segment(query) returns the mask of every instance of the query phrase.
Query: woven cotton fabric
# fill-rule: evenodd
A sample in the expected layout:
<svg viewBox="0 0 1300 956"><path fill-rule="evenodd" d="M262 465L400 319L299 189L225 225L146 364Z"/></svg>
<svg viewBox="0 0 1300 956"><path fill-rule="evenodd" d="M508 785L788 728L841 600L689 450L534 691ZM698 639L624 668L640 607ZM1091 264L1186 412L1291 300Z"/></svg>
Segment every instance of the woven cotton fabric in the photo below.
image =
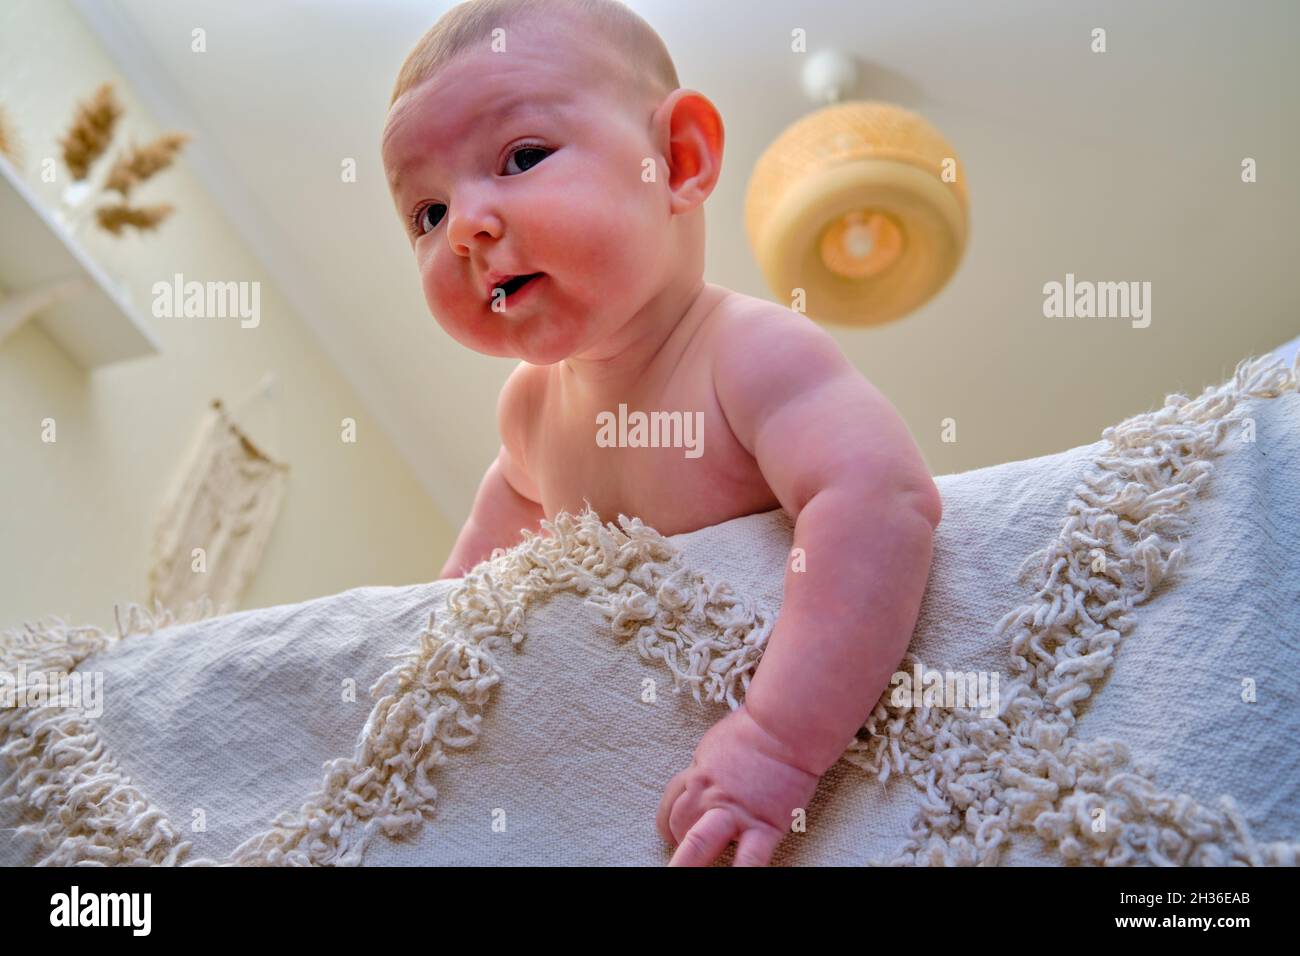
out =
<svg viewBox="0 0 1300 956"><path fill-rule="evenodd" d="M70 708L14 707L0 710L1 826L0 862L282 865L661 865L670 855L653 826L660 793L708 727L741 701L777 615L794 528L781 510L666 539L636 519L564 514L460 579L400 588L363 588L297 604L204 618L207 609L127 608L114 635L50 619L7 632L0 645L3 670L44 667L104 674L104 714L92 719ZM788 834L773 861L785 865L1090 865L1295 864L1300 843L1300 694L1293 679L1300 662L1300 406L1295 367L1269 357L1242 362L1228 382L1107 429L1100 441L1051 456L937 478L945 504L926 593L903 671L919 666L999 675L996 710L902 704L886 693L842 759L823 777L802 831Z"/></svg>

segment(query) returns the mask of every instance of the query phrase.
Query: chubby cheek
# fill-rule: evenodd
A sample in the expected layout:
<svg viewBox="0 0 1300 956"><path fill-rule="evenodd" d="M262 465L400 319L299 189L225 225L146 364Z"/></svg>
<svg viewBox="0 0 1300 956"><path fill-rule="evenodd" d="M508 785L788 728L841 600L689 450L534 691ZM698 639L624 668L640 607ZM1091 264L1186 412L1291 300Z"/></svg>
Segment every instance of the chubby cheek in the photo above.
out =
<svg viewBox="0 0 1300 956"><path fill-rule="evenodd" d="M430 313L450 336L466 347L487 354L503 356L510 354L504 349L499 332L483 321L483 305L473 298L459 258L448 249L422 252L418 259L422 288ZM436 240L431 237L425 241L432 246Z"/></svg>
<svg viewBox="0 0 1300 956"><path fill-rule="evenodd" d="M646 184L646 193L639 192L637 183L631 186L599 185L599 180L588 180L584 187L552 192L545 200L545 211L534 224L535 234L543 238L544 250L537 267L556 275L590 314L597 315L637 294L650 280L657 255L654 237L663 229L652 214L654 185Z"/></svg>
<svg viewBox="0 0 1300 956"><path fill-rule="evenodd" d="M481 354L522 359L536 365L553 364L574 354L588 336L587 305L566 295L564 279L549 278L546 298L517 321L511 321L505 314L494 312L483 302L472 299L464 277L453 270L465 268L454 254L449 254L451 272L440 272L434 261L423 263L422 286L429 310L444 330L460 344Z"/></svg>

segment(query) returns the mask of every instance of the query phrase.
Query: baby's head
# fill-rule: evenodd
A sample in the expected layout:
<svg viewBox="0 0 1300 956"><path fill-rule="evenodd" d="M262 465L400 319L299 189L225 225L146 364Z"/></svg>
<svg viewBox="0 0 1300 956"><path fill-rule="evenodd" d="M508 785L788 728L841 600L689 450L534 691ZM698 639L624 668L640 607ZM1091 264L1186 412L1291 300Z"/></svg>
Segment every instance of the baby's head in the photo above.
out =
<svg viewBox="0 0 1300 956"><path fill-rule="evenodd" d="M451 336L475 351L549 365L605 342L665 289L703 276L703 202L716 184L722 153L723 125L712 103L694 91L680 89L672 58L654 30L618 0L469 0L443 16L409 54L396 79L381 150L390 189L412 245L429 309ZM490 286L495 279L543 273L504 298Z"/></svg>

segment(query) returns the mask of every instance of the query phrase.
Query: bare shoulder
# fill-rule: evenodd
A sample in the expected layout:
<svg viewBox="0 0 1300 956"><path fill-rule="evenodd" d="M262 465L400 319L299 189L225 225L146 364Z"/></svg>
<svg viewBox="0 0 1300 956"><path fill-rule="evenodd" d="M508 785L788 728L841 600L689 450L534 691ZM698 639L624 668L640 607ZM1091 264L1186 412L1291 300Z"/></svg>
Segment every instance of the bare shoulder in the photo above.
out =
<svg viewBox="0 0 1300 956"><path fill-rule="evenodd" d="M540 492L530 470L528 448L534 433L542 398L544 394L545 370L521 361L511 372L500 393L497 408L498 428L505 452L501 457L503 473L508 483L523 496L534 501L540 501Z"/></svg>
<svg viewBox="0 0 1300 956"><path fill-rule="evenodd" d="M741 295L729 302L723 332L715 341L712 359L715 391L724 414L738 440L753 454L770 486L791 515L797 515L813 493L830 482L847 481L919 495L934 526L942 510L929 471L907 427L888 399L848 360L831 334L806 316L765 300Z"/></svg>
<svg viewBox="0 0 1300 956"><path fill-rule="evenodd" d="M853 368L829 332L806 316L778 303L732 291L720 304L717 311L717 330L720 334L715 348L719 356L730 356L736 360L735 364L753 366L759 359L778 360L791 348L800 359L809 349L826 358L835 358L845 371ZM778 365L797 365L792 356Z"/></svg>
<svg viewBox="0 0 1300 956"><path fill-rule="evenodd" d="M805 315L767 300L733 292L718 308L716 333L712 345L712 369L717 396L726 416L754 424L780 407L837 381L841 388L871 387L842 352L832 335Z"/></svg>

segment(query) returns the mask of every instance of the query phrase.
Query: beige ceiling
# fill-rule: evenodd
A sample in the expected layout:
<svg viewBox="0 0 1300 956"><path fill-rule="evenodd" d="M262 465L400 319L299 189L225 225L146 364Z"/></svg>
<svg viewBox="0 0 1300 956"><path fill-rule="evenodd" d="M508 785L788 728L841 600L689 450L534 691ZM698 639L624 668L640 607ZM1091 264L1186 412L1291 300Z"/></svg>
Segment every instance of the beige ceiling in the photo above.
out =
<svg viewBox="0 0 1300 956"><path fill-rule="evenodd" d="M869 64L858 96L889 100L923 113L945 133L964 160L972 197L972 236L962 268L940 296L904 321L876 330L834 332L844 351L903 413L936 475L1047 453L1095 440L1105 426L1160 402L1168 390L1197 391L1225 376L1240 357L1269 350L1300 333L1298 302L1300 179L1287 164L1300 156L1299 4L1285 0L1074 3L866 0L632 0L629 4L660 32L675 57L683 85L709 95L724 117L727 141L723 175L708 205L707 280L770 299L742 233L746 178L760 152L784 127L812 108L799 84L800 55L790 52L791 29L806 29L809 51L838 46ZM197 132L189 161L388 432L451 522L464 520L482 472L496 453L495 398L513 362L473 354L449 338L426 312L408 247L384 186L377 143L397 65L449 2L74 0L159 120ZM1123 320L1044 319L1042 286L1068 273L1087 280L1152 282L1152 324L1136 330ZM189 35L196 25L206 29L208 51L192 54ZM1242 157L1257 160L1258 183L1240 182ZM340 162L357 159L359 182L341 183ZM1107 30L1107 53L1089 51L1094 27ZM957 442L940 441L942 419L957 422Z"/></svg>

